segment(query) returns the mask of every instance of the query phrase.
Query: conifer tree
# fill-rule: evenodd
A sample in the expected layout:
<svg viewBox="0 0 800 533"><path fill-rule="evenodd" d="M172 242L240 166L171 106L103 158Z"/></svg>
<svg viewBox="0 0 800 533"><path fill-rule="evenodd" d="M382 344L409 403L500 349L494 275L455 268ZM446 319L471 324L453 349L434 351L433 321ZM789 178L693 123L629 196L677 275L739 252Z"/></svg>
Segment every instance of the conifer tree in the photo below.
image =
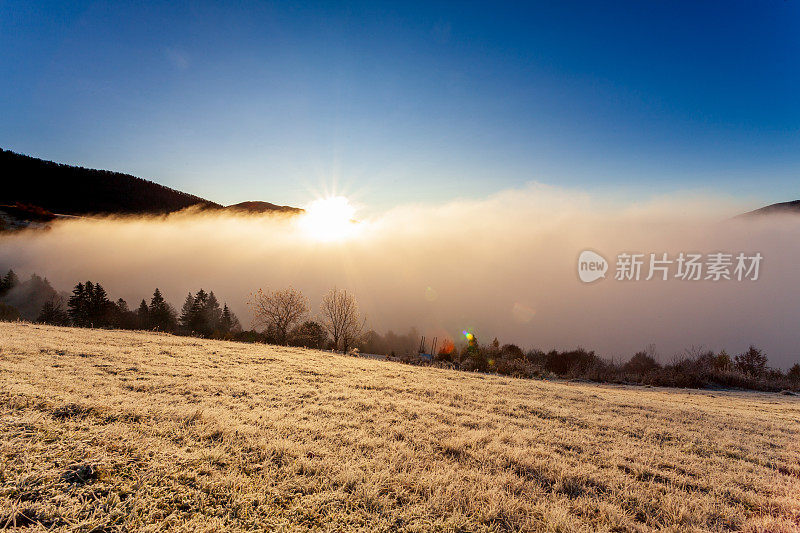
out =
<svg viewBox="0 0 800 533"><path fill-rule="evenodd" d="M150 329L149 309L146 302L143 298L137 311L138 323L138 327L141 329Z"/></svg>
<svg viewBox="0 0 800 533"><path fill-rule="evenodd" d="M215 331L219 329L222 312L217 299L212 290L209 294L202 311L202 318L201 331L206 335L212 335Z"/></svg>
<svg viewBox="0 0 800 533"><path fill-rule="evenodd" d="M192 307L190 325L190 331L196 333L203 334L205 329L204 324L204 314L208 299L208 294L201 288L196 295Z"/></svg>
<svg viewBox="0 0 800 533"><path fill-rule="evenodd" d="M75 326L81 327L85 327L89 324L88 308L87 286L79 282L73 290L68 302L68 313L72 320Z"/></svg>
<svg viewBox="0 0 800 533"><path fill-rule="evenodd" d="M70 322L70 317L63 307L63 300L59 297L54 297L47 300L44 304L36 322L53 325L62 326L68 326Z"/></svg>
<svg viewBox="0 0 800 533"><path fill-rule="evenodd" d="M225 334L241 330L241 326L238 319L234 313L229 308L226 303L223 307L222 313L220 319L220 324L219 328L222 333Z"/></svg>
<svg viewBox="0 0 800 533"><path fill-rule="evenodd" d="M113 303L109 300L105 290L100 283L96 283L93 288L89 296L89 312L90 322L92 327L106 327L112 325L111 314Z"/></svg>
<svg viewBox="0 0 800 533"><path fill-rule="evenodd" d="M176 321L174 309L166 302L158 288L156 288L153 294L148 311L150 323L150 327L162 331L170 332L174 331Z"/></svg>
<svg viewBox="0 0 800 533"><path fill-rule="evenodd" d="M191 333L194 320L195 308L195 298L190 291L187 296L182 307L179 322L183 330L187 333Z"/></svg>
<svg viewBox="0 0 800 533"><path fill-rule="evenodd" d="M74 324L80 327L107 327L113 325L116 306L109 300L106 292L102 285L88 281L84 284L78 283L73 290L68 302L69 314Z"/></svg>
<svg viewBox="0 0 800 533"><path fill-rule="evenodd" d="M0 297L2 297L8 293L12 289L19 284L19 279L13 270L10 269L4 277L0 277Z"/></svg>

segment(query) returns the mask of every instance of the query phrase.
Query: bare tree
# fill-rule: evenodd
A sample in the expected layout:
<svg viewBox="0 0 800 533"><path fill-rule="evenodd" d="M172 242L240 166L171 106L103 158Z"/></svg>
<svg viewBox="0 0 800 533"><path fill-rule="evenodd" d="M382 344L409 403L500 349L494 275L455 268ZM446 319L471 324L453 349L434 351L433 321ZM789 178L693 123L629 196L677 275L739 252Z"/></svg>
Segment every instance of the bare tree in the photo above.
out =
<svg viewBox="0 0 800 533"><path fill-rule="evenodd" d="M256 327L262 327L274 335L275 342L282 344L286 343L289 329L307 315L309 308L308 300L300 291L290 288L272 292L265 292L261 289L251 296L249 303L253 313Z"/></svg>
<svg viewBox="0 0 800 533"><path fill-rule="evenodd" d="M323 325L331 336L337 349L341 347L345 352L358 339L362 332L365 322L360 316L358 305L354 295L349 293L345 290L334 288L323 297L320 307Z"/></svg>

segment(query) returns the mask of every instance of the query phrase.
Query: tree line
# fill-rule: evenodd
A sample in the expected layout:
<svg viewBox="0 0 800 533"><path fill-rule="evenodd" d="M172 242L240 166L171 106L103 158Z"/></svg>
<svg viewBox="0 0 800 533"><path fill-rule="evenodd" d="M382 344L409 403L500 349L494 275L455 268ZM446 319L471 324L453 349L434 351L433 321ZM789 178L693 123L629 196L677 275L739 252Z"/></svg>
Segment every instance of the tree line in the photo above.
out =
<svg viewBox="0 0 800 533"><path fill-rule="evenodd" d="M250 296L248 303L253 315L254 329L243 330L238 319L225 302L221 305L214 292L202 289L188 294L179 314L156 287L148 303L144 298L136 310L131 310L123 298L112 302L101 283L89 281L78 283L66 300L43 278L34 274L24 282L10 269L0 280L0 320L22 319L55 325L150 330L204 337L376 354L415 364L430 364L468 371L479 371L526 378L554 377L616 383L637 383L646 385L701 388L718 386L762 390L800 389L800 362L786 372L769 366L767 354L753 346L732 357L724 350L717 352L694 348L676 356L668 363L659 363L654 346L637 353L624 363L605 359L586 349L559 351L524 350L513 344L501 345L496 338L489 344L481 344L472 332L457 343L446 338L431 360L420 358L420 334L413 328L404 335L390 331L383 335L365 328L366 322L352 293L335 287L323 296L316 315L312 316L309 300L303 293L291 287L272 291L259 290Z"/></svg>
<svg viewBox="0 0 800 533"><path fill-rule="evenodd" d="M653 386L696 388L737 388L768 391L800 390L800 363L796 363L786 372L769 366L767 355L755 345L732 357L724 350L716 352L702 348L693 347L675 355L668 363L660 363L653 344L624 362L605 359L588 350L581 348L563 351L553 350L546 352L535 349L525 351L513 344L500 344L497 338L483 346L474 335L470 334L469 339L458 348L452 341L445 343L435 356L432 364L446 366L462 370L488 372L526 378L542 378L553 377L584 380L603 383L629 383Z"/></svg>
<svg viewBox="0 0 800 533"><path fill-rule="evenodd" d="M253 313L254 328L248 331L243 330L238 318L225 302L221 305L214 292L201 289L187 295L179 313L164 298L159 288L155 289L149 301L143 298L136 309L131 309L123 298L112 300L101 283L89 280L77 283L68 298L58 293L45 278L32 274L29 280L22 283L12 269L0 278L0 320L23 320L61 326L152 330L170 333L253 342L261 342L310 348L347 350L363 347L365 319L361 315L356 297L348 291L334 288L323 296L317 317L311 317L309 299L301 292L292 288L270 291L259 290L252 295L248 303Z"/></svg>
<svg viewBox="0 0 800 533"><path fill-rule="evenodd" d="M305 320L310 311L308 300L300 291L289 288L271 292L260 290L251 297L250 303L257 326L262 328L265 342L348 351L352 349L371 354L383 355L409 363L444 366L461 370L487 372L526 378L554 377L616 383L635 383L654 386L705 388L713 386L775 391L800 388L800 363L796 363L788 372L768 366L767 354L753 346L732 358L725 350L717 353L699 348L693 348L675 356L670 363L660 364L654 346L635 354L625 363L604 359L585 349L546 352L535 349L525 351L515 344L501 345L496 337L490 344L481 344L473 333L467 331L458 345L451 339L445 339L430 361L420 357L420 335L414 327L406 334L396 334L390 331L383 335L365 328L366 321L360 314L357 301L351 293L334 288L322 298L317 321Z"/></svg>
<svg viewBox="0 0 800 533"><path fill-rule="evenodd" d="M0 280L0 320L13 320L22 319L51 325L85 327L150 330L172 333L218 338L232 338L238 335L242 329L239 320L226 303L220 304L213 291L207 292L201 288L195 294L189 293L179 315L171 304L166 301L159 288L155 289L149 300L143 299L135 310L130 308L124 299L111 300L101 283L90 281L77 283L68 298L58 293L46 279L34 274L26 282L21 282L13 270L9 270Z"/></svg>
<svg viewBox="0 0 800 533"><path fill-rule="evenodd" d="M59 294L46 279L34 274L23 283L12 269L4 275L0 277L0 320L25 320L59 326L152 330L170 333L253 342L259 342L322 349L339 349L346 351L360 345L365 320L361 317L356 299L352 293L334 288L323 297L318 318L310 316L309 300L301 292L291 288L273 291L258 290L248 302L253 312L255 329L243 330L239 319L226 303L220 303L214 292L201 289L187 295L179 313L165 298L157 287L148 301L143 298L136 309L131 309L125 299L112 300L101 283L91 280L77 283L69 295Z"/></svg>

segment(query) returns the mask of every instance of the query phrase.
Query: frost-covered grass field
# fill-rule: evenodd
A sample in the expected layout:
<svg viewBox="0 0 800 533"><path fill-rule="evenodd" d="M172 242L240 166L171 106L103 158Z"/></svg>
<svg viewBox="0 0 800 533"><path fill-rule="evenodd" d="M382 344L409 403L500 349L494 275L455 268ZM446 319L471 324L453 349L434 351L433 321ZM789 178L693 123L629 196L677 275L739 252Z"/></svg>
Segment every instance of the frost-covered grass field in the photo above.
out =
<svg viewBox="0 0 800 533"><path fill-rule="evenodd" d="M59 328L19 323L0 323L0 527L95 531L296 529L383 531L628 530L796 530L800 521L800 400L775 394L671 390L523 380L419 367L298 349L203 340L147 333Z"/></svg>

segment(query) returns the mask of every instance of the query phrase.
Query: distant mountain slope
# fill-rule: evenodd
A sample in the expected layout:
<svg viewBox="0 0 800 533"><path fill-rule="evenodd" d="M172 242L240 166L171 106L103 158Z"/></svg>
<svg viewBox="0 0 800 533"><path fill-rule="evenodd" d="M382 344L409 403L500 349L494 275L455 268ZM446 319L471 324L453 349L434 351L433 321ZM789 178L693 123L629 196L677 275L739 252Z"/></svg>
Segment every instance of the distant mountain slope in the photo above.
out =
<svg viewBox="0 0 800 533"><path fill-rule="evenodd" d="M0 205L26 204L38 206L54 213L77 215L100 214L162 214L180 210L193 205L221 208L219 204L130 175L111 171L97 170L55 163L0 149L0 173L3 177L0 189Z"/></svg>
<svg viewBox="0 0 800 533"><path fill-rule="evenodd" d="M800 214L800 200L794 200L796 201L783 202L770 205L739 215L743 217L759 215L782 214Z"/></svg>
<svg viewBox="0 0 800 533"><path fill-rule="evenodd" d="M287 206L283 206L261 201L248 201L227 206L225 209L232 211L238 211L250 213L280 212L291 213L300 213L304 211L303 209Z"/></svg>

